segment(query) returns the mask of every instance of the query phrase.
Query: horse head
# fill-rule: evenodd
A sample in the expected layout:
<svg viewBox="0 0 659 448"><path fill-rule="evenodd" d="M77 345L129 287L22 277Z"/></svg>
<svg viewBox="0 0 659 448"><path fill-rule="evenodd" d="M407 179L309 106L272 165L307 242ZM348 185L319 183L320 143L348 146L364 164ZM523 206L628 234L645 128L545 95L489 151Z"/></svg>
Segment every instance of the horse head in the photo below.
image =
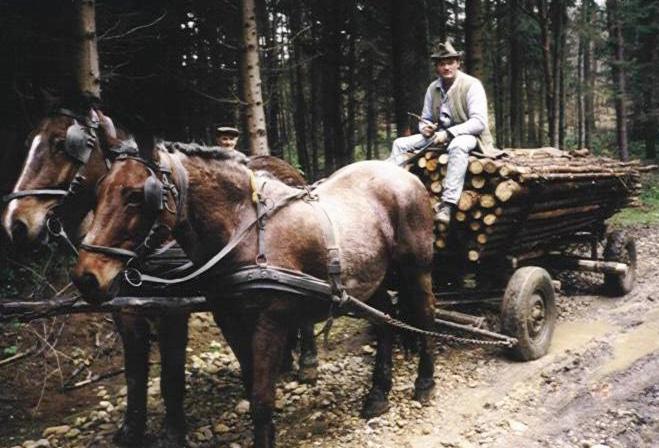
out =
<svg viewBox="0 0 659 448"><path fill-rule="evenodd" d="M11 194L5 196L4 201L6 206L2 214L2 224L14 244L20 246L47 239L45 224L59 206L59 215L68 233L74 235L79 234L79 227L90 208L93 188L82 188L93 185L107 170L104 153L112 145L116 144L116 132L111 120L92 106L80 108L57 108L39 123L27 138L28 153L20 175ZM78 193L74 199L70 198L74 190Z"/></svg>
<svg viewBox="0 0 659 448"><path fill-rule="evenodd" d="M79 260L72 273L73 281L88 302L97 303L112 299L118 292L122 274L128 265L139 262L142 258L158 248L170 235L182 212L181 208L182 194L176 184L185 183L183 171L173 158L151 146L150 152L141 151L136 155L122 154L115 160L106 176L101 179L96 188L96 204L92 223L81 245Z"/></svg>

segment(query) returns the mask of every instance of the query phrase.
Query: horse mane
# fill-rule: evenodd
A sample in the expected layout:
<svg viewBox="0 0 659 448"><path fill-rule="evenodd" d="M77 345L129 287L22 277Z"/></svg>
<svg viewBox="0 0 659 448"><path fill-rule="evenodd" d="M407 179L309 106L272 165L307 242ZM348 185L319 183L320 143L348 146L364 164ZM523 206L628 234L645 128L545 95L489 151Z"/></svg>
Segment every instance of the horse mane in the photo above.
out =
<svg viewBox="0 0 659 448"><path fill-rule="evenodd" d="M194 143L187 143L163 141L159 143L170 153L179 152L189 156L195 156L208 159L221 160L229 160L237 162L241 164L246 165L249 159L241 152L234 150L230 150L217 146L206 146Z"/></svg>

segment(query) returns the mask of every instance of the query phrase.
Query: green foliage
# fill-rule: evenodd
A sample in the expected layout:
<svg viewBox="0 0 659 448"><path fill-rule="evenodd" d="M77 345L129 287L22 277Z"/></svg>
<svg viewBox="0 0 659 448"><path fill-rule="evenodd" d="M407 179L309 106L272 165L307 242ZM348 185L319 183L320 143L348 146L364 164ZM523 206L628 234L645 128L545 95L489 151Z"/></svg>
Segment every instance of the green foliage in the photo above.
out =
<svg viewBox="0 0 659 448"><path fill-rule="evenodd" d="M659 173L654 173L647 175L642 178L642 191L640 196L642 207L625 209L612 218L611 222L617 225L652 225L659 224Z"/></svg>
<svg viewBox="0 0 659 448"><path fill-rule="evenodd" d="M4 348L2 352L4 357L7 357L12 356L16 354L18 350L18 348L16 345L12 345Z"/></svg>

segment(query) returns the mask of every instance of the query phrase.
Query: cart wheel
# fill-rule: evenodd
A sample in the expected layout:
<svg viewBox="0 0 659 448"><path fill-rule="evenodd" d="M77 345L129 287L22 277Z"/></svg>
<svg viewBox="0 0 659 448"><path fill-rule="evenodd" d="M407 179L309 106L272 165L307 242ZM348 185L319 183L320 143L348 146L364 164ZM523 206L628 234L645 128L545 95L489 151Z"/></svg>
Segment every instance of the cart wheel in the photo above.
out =
<svg viewBox="0 0 659 448"><path fill-rule="evenodd" d="M613 261L627 264L629 269L626 274L605 274L604 279L604 286L606 293L612 296L617 297L623 296L631 291L635 285L637 258L635 242L632 238L625 233L620 231L613 231L607 237L606 245L603 254L604 259L608 261Z"/></svg>
<svg viewBox="0 0 659 448"><path fill-rule="evenodd" d="M525 361L537 359L543 356L547 353L552 337L557 316L554 291L550 276L544 268L529 266L520 268L514 272L507 285L504 295L501 310L501 317L502 333L509 335L518 339L518 344L510 350L515 358Z"/></svg>

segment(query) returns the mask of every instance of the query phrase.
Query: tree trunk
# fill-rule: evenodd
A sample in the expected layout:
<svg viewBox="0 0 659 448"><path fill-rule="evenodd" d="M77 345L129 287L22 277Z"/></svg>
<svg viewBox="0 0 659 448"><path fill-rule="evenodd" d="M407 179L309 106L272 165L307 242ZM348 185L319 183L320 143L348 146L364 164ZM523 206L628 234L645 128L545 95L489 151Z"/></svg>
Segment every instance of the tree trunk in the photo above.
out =
<svg viewBox="0 0 659 448"><path fill-rule="evenodd" d="M610 42L612 49L612 76L613 88L615 96L616 124L618 150L621 160L625 161L629 160L626 115L626 92L624 64L624 43L622 25L622 21L620 15L619 5L617 0L607 0L606 4L607 8L607 22Z"/></svg>
<svg viewBox="0 0 659 448"><path fill-rule="evenodd" d="M304 171L309 179L313 179L315 174L309 160L309 155L307 147L307 128L306 124L307 108L304 92L305 81L304 71L301 62L302 46L298 39L292 41L291 61L293 68L289 76L291 97L293 105L293 116L295 131L297 153L298 161ZM300 33L302 26L301 13L300 8L293 4L289 11L290 29L290 36L289 40Z"/></svg>
<svg viewBox="0 0 659 448"><path fill-rule="evenodd" d="M269 155L265 118L261 87L262 89L259 60L259 49L254 0L242 0L242 7L243 32L244 50L242 71L245 102L245 113L247 125L247 133L249 141L249 154L254 155Z"/></svg>
<svg viewBox="0 0 659 448"><path fill-rule="evenodd" d="M283 139L281 133L283 124L280 120L282 97L279 84L280 74L280 54L281 50L277 43L276 35L281 32L281 23L276 3L263 1L258 4L262 11L260 15L264 18L257 23L263 24L260 29L262 34L266 37L266 50L263 56L263 71L264 77L263 82L266 101L264 104L266 116L268 145L270 154L283 159Z"/></svg>
<svg viewBox="0 0 659 448"><path fill-rule="evenodd" d="M584 90L585 88L584 99L584 144L586 148L590 148L592 143L592 135L595 130L594 105L595 77L595 60L593 53L592 31L589 26L587 39L584 43L583 68ZM587 8L585 12L586 19L591 26L595 22L596 16L596 9L591 0L584 0L584 6Z"/></svg>
<svg viewBox="0 0 659 448"><path fill-rule="evenodd" d="M417 130L416 126L411 127L408 112L420 110L423 103L423 96L428 83L427 69L428 61L426 28L427 18L425 0L411 0L405 1L391 0L392 51L393 55L393 89L395 120L398 136L409 135Z"/></svg>
<svg viewBox="0 0 659 448"><path fill-rule="evenodd" d="M657 24L656 15L651 12L659 9L652 0L644 0L642 4L645 11L647 11L642 21L644 27L640 37L641 49L641 90L643 94L642 105L642 109L644 118L643 122L643 130L645 145L645 158L652 160L657 159L657 150L656 145L659 138L659 100L657 97L658 78L657 67L659 63L659 56L657 48L657 32L659 29L659 24Z"/></svg>
<svg viewBox="0 0 659 448"><path fill-rule="evenodd" d="M350 11L349 32L348 57L346 62L348 79L346 80L347 88L346 108L347 113L346 122L346 136L345 151L341 156L339 166L350 164L354 161L354 150L356 142L355 136L356 130L355 116L356 112L356 92L357 88L356 83L356 47L355 42L356 38L355 19L356 10Z"/></svg>
<svg viewBox="0 0 659 448"><path fill-rule="evenodd" d="M535 87L533 82L533 78L530 72L531 71L529 67L525 65L524 72L524 77L526 92L526 107L527 113L526 136L526 147L534 147L538 146L537 138L536 109L536 98Z"/></svg>
<svg viewBox="0 0 659 448"><path fill-rule="evenodd" d="M483 54L483 17L482 4L481 0L466 0L465 5L465 40L466 68L467 72L478 79L483 80L485 73Z"/></svg>
<svg viewBox="0 0 659 448"><path fill-rule="evenodd" d="M79 16L79 21L80 43L77 74L80 92L88 92L99 98L101 94L99 62L97 44L96 24L95 15L95 0L76 0L76 6Z"/></svg>
<svg viewBox="0 0 659 448"><path fill-rule="evenodd" d="M510 74L510 117L511 143L512 147L522 147L523 125L523 93L522 72L523 68L521 34L520 20L521 10L519 0L511 0L509 16L510 20L509 62Z"/></svg>
<svg viewBox="0 0 659 448"><path fill-rule="evenodd" d="M560 128L561 90L561 78L563 70L563 45L564 40L566 7L564 0L553 0L550 6L551 26L551 40L553 47L551 53L552 68L551 79L551 101L550 110L548 114L550 127L549 131L550 141L550 145L554 147L560 147L560 137L561 133Z"/></svg>

